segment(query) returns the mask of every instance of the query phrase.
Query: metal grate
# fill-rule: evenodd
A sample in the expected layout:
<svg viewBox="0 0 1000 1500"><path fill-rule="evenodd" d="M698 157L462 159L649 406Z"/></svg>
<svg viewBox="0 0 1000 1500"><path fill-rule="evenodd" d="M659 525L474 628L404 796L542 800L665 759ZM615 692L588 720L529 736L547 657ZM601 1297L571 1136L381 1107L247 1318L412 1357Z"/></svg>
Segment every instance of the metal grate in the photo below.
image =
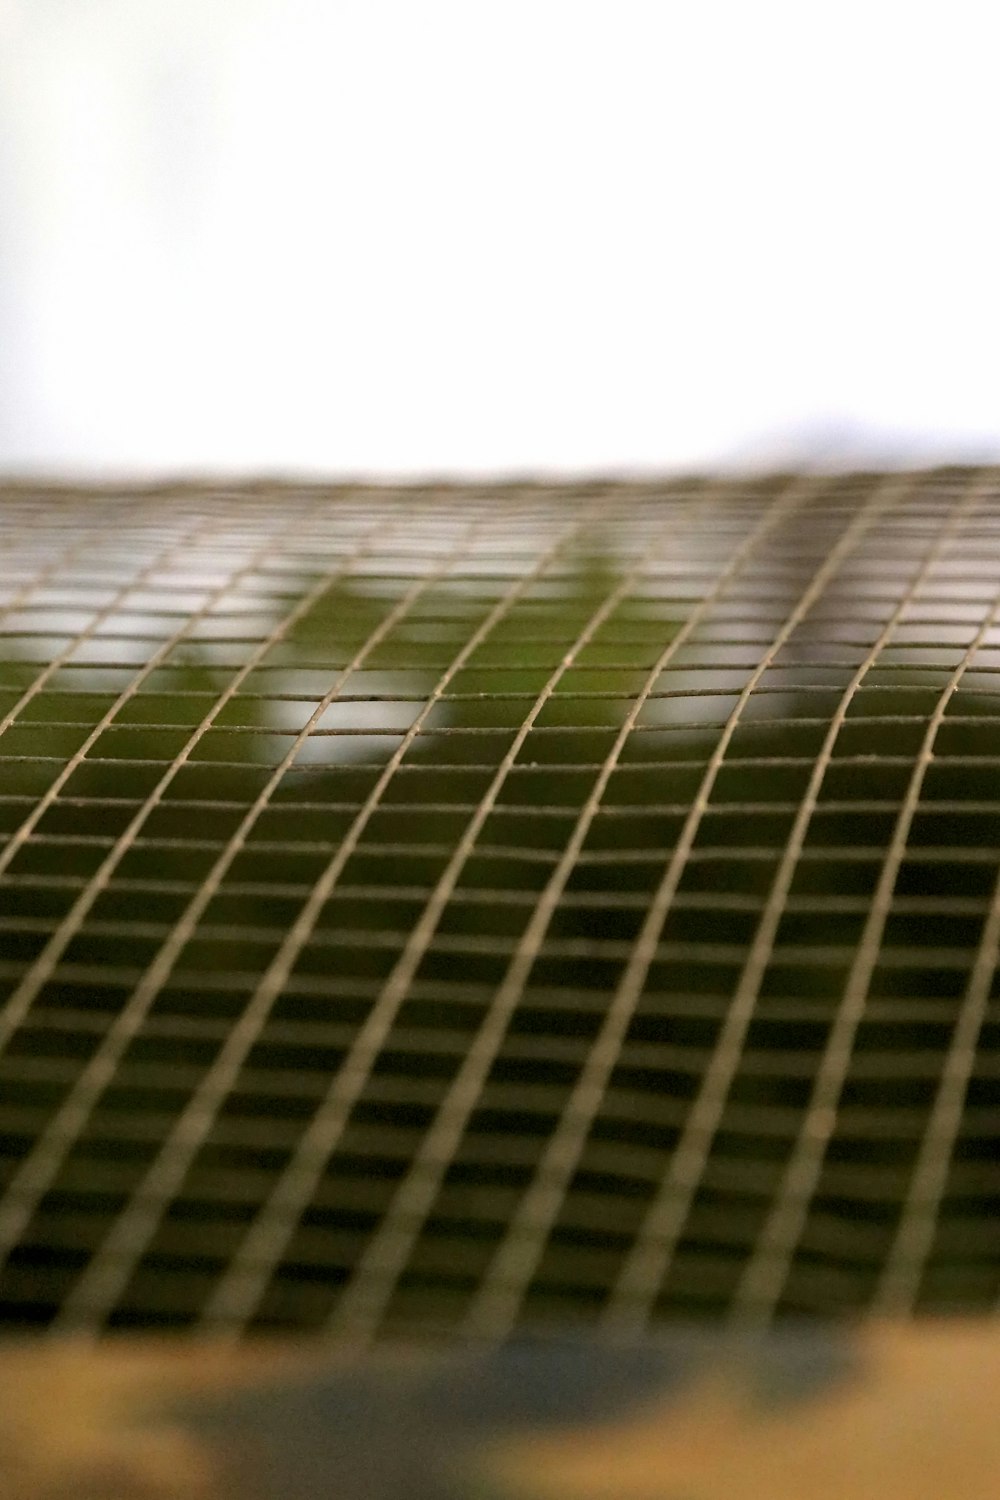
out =
<svg viewBox="0 0 1000 1500"><path fill-rule="evenodd" d="M576 486L184 489L137 495L12 489L4 496L0 574L0 975L7 1000L0 1028L0 1312L8 1325L80 1330L187 1325L233 1337L249 1329L329 1327L358 1341L421 1326L496 1338L523 1324L634 1329L671 1315L764 1323L778 1315L984 1308L1000 1295L1000 1002L995 972L1000 930L1000 470Z"/></svg>

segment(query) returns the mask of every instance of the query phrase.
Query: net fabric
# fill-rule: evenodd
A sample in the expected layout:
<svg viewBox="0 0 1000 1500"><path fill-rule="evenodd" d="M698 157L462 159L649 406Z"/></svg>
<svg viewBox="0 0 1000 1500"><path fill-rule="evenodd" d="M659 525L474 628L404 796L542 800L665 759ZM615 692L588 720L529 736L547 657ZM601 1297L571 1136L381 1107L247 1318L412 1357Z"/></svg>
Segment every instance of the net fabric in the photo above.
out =
<svg viewBox="0 0 1000 1500"><path fill-rule="evenodd" d="M582 485L188 487L139 493L12 489L4 496L0 574L0 1156L0 1311L9 1328L190 1327L232 1337L257 1329L332 1329L356 1341L421 1327L496 1339L525 1324L635 1329L670 1316L762 1323L783 1315L983 1309L1000 1295L997 1162L1000 686L1000 472L979 470Z"/></svg>

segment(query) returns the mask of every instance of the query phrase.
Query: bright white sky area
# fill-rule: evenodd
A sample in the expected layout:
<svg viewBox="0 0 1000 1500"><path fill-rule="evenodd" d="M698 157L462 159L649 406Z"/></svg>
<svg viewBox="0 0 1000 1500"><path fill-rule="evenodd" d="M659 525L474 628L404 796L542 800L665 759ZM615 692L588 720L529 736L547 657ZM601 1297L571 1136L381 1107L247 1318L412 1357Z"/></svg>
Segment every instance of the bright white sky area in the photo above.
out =
<svg viewBox="0 0 1000 1500"><path fill-rule="evenodd" d="M645 471L780 461L1000 456L1000 85L1000 21L983 0L940 7L880 0L857 3L529 0L0 0L0 470L10 473L446 474Z"/></svg>

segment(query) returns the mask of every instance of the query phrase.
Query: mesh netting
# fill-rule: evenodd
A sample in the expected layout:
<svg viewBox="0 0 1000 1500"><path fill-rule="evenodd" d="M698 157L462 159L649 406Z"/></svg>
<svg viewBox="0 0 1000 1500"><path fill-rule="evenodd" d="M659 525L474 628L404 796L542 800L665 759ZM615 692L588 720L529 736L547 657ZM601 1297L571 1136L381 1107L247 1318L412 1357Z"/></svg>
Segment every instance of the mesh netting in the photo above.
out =
<svg viewBox="0 0 1000 1500"><path fill-rule="evenodd" d="M135 494L8 490L0 571L0 1154L0 1312L7 1325L79 1330L184 1325L219 1334L326 1327L360 1341L416 1327L496 1338L526 1324L635 1329L670 1316L766 1323L777 1315L982 1309L1000 1294L1000 1031L996 960L1000 931L1000 470L574 486L186 489Z"/></svg>

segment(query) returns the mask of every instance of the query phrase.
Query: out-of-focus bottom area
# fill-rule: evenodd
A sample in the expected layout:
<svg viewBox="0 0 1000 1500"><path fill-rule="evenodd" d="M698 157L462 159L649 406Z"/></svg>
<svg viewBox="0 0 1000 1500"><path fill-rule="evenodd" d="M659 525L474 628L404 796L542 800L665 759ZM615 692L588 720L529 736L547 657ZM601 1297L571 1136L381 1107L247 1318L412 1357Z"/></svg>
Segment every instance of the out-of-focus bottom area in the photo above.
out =
<svg viewBox="0 0 1000 1500"><path fill-rule="evenodd" d="M562 1339L474 1347L394 1346L364 1355L325 1342L258 1343L41 1340L8 1342L0 1351L0 1498L13 1500L313 1500L612 1500L726 1500L736 1495L773 1500L994 1500L1000 1468L1000 1429L995 1418L995 1393L1000 1385L1000 1331L983 1321L944 1320L905 1325L874 1321L840 1329L797 1327L737 1338L680 1329L630 1344Z"/></svg>

